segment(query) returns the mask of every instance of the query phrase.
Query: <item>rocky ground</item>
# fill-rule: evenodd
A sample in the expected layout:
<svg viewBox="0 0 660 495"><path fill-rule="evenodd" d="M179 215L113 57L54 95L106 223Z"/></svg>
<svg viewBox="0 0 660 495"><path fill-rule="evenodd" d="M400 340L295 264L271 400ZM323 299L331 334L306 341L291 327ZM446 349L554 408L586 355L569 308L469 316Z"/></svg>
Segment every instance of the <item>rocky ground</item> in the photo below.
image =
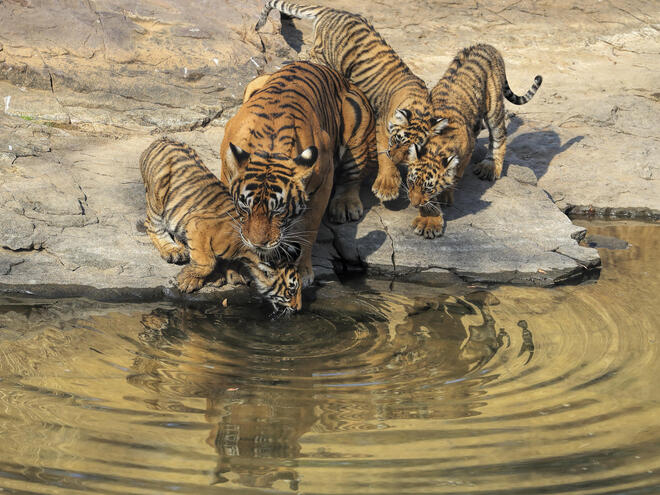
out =
<svg viewBox="0 0 660 495"><path fill-rule="evenodd" d="M311 34L311 22L285 23L282 36L277 12L259 35L252 31L262 4L254 0L215 2L91 0L87 2L0 0L0 146L0 285L35 291L44 284L82 288L152 290L169 284L179 268L165 264L135 224L144 212L143 188L137 167L138 155L157 134L168 133L195 146L211 169L219 170L218 150L224 124L238 106L245 83L261 72L274 70L285 60L304 58ZM583 2L577 7L567 2L497 1L484 4L420 2L368 1L357 6L345 0L321 3L359 11L369 19L418 75L432 87L457 49L475 42L490 42L503 52L512 89L521 95L539 73L545 80L535 99L522 107L509 106L509 143L504 177L492 185L467 176L456 195L457 205L446 209L447 225L445 237L430 242L413 236L408 226L414 212L402 199L384 208L365 190L368 213L361 223L323 228L315 254L317 275L328 278L337 270L368 267L373 274L400 277L431 284L462 280L548 285L575 277L599 263L596 251L576 245L584 230L574 226L562 211L623 215L654 219L660 218L659 166L655 157L660 147L660 41L660 5L654 2ZM483 133L476 154L482 153L487 139Z"/></svg>

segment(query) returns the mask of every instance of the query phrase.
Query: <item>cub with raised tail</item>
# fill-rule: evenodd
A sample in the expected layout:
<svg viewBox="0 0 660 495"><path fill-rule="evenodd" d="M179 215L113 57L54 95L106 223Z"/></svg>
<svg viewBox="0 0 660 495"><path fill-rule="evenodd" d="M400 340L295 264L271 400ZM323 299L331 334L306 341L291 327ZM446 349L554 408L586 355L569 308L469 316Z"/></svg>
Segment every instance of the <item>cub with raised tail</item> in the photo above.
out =
<svg viewBox="0 0 660 495"><path fill-rule="evenodd" d="M428 90L424 82L414 74L374 28L363 16L327 7L297 5L283 0L267 0L256 27L257 31L264 25L271 10L275 9L288 16L314 20L314 41L309 53L310 60L333 68L356 85L366 95L376 114L376 126L378 157L378 174L372 188L375 195L382 200L391 200L398 197L401 183L401 177L396 165L406 160L408 147L412 145L421 148L439 121L434 114Z"/></svg>
<svg viewBox="0 0 660 495"><path fill-rule="evenodd" d="M531 88L524 96L517 96L511 91L506 77L503 59L498 51L490 45L480 44L461 50L451 63L445 73L431 93L436 114L443 118L424 148L409 147L409 163L407 181L408 196L412 205L419 208L419 214L413 221L412 226L416 234L430 239L443 234L443 217L439 203L451 205L453 201L453 191L471 158L482 119L489 131L489 150L485 159L476 165L474 172L482 179L494 180L500 177L506 148L506 136L504 98L517 105L527 103L535 94L542 82L542 77L537 75Z"/></svg>
<svg viewBox="0 0 660 495"><path fill-rule="evenodd" d="M147 217L145 225L148 234L163 259L170 263L188 263L177 276L178 288L184 292L191 292L202 287L216 265L216 256L225 260L237 260L244 263L259 292L280 312L295 312L301 308L301 282L295 263L300 253L300 246L292 244L284 257L274 261L265 261L242 243L236 223L237 214L228 190L203 163L195 151L185 144L161 137L152 143L140 156L140 168L146 191ZM222 278L216 285L224 283Z"/></svg>

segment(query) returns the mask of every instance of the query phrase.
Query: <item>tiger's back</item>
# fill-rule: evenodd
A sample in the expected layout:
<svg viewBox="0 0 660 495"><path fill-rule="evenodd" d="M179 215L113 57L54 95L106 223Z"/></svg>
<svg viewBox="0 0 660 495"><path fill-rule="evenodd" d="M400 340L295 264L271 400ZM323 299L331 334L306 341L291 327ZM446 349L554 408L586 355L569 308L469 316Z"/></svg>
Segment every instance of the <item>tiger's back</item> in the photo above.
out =
<svg viewBox="0 0 660 495"><path fill-rule="evenodd" d="M511 91L506 76L504 61L498 50L491 45L477 44L460 51L450 64L444 75L431 92L433 104L441 116L450 122L448 129L440 133L438 138L432 138L430 145L436 147L452 142L463 141L461 149L455 150L463 154L471 154L482 118L489 131L489 155L477 167L475 172L483 179L495 179L500 178L506 146L506 134L504 98L515 104L520 105L527 103L535 94L542 82L542 77L537 75L529 91L523 96L517 96ZM457 176L461 177L468 160L461 157L462 161ZM450 132L456 128L455 135Z"/></svg>
<svg viewBox="0 0 660 495"><path fill-rule="evenodd" d="M140 169L146 190L148 219L169 232L172 236L181 241L186 241L186 225L204 219L218 218L214 223L218 228L225 227L223 231L230 232L231 218L233 204L228 190L202 162L197 153L187 145L164 137L153 142L140 156ZM236 245L240 246L239 239L235 236L230 236Z"/></svg>

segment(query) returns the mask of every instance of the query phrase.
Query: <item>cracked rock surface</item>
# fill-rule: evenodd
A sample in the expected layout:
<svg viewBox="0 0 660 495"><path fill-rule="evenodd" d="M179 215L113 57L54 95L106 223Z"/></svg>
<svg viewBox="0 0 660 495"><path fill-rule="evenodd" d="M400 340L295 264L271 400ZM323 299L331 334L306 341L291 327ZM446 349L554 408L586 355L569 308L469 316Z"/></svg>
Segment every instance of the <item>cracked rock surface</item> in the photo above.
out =
<svg viewBox="0 0 660 495"><path fill-rule="evenodd" d="M136 222L144 216L144 194L137 163L140 152L158 135L165 132L194 146L211 169L219 171L218 151L224 124L239 105L245 84L262 71L271 71L285 60L305 59L312 33L310 21L281 22L275 11L259 36L252 31L263 2L255 0L208 3L177 0L98 0L85 2L26 0L4 0L0 6L0 285L33 287L40 284L143 289L170 285L179 268L162 261L146 236L136 230ZM519 108L507 103L509 138L503 178L495 183L480 182L468 170L455 195L456 205L445 208L446 235L431 242L413 235L409 226L415 212L403 199L381 206L365 186L366 217L358 224L323 225L313 255L318 278L335 277L335 272L366 267L371 274L433 284L464 280L548 285L571 278L598 264L597 251L577 245L584 230L573 225L561 210L660 218L659 147L660 4L629 0L625 2L502 1L485 4L421 2L322 0L317 2L365 14L414 71L432 88L457 50L475 42L493 43L504 55L509 83L516 94L524 94L536 74L544 75L543 84L533 101ZM488 142L483 132L474 155L482 156Z"/></svg>

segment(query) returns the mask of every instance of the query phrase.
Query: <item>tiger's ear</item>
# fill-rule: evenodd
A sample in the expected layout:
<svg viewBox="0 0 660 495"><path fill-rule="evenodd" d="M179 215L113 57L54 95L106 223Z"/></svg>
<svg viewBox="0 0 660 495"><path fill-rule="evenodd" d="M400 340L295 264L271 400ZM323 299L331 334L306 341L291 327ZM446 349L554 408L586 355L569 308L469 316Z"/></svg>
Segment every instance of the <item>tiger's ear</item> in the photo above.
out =
<svg viewBox="0 0 660 495"><path fill-rule="evenodd" d="M446 159L446 166L445 170L444 175L450 177L455 177L457 170L458 165L460 161L459 157L456 155L452 155Z"/></svg>
<svg viewBox="0 0 660 495"><path fill-rule="evenodd" d="M388 124L388 131L391 132L393 131L394 127L399 126L405 127L409 125L409 120L412 113L407 109L398 108L400 109L395 110L394 114Z"/></svg>
<svg viewBox="0 0 660 495"><path fill-rule="evenodd" d="M446 118L432 118L431 123L432 128L432 132L436 134L440 134L444 128L446 128L449 124L449 120Z"/></svg>
<svg viewBox="0 0 660 495"><path fill-rule="evenodd" d="M305 185L315 170L313 166L316 162L318 157L318 149L314 146L310 146L293 159L294 162L299 168L296 174L295 178L300 181Z"/></svg>
<svg viewBox="0 0 660 495"><path fill-rule="evenodd" d="M260 271L267 277L271 277L274 275L275 269L274 265L270 262L261 260L263 261L259 262L257 266Z"/></svg>
<svg viewBox="0 0 660 495"><path fill-rule="evenodd" d="M297 165L305 167L311 167L316 161L318 157L318 149L314 146L310 146L302 152L293 160Z"/></svg>
<svg viewBox="0 0 660 495"><path fill-rule="evenodd" d="M258 91L263 87L270 77L270 74L265 74L260 76L259 76L247 84L243 97L243 103L245 103L254 93Z"/></svg>
<svg viewBox="0 0 660 495"><path fill-rule="evenodd" d="M249 160L250 154L239 147L230 142L229 147L223 160L223 166L226 170L225 173L230 182L237 173L238 173L239 169L245 166Z"/></svg>

